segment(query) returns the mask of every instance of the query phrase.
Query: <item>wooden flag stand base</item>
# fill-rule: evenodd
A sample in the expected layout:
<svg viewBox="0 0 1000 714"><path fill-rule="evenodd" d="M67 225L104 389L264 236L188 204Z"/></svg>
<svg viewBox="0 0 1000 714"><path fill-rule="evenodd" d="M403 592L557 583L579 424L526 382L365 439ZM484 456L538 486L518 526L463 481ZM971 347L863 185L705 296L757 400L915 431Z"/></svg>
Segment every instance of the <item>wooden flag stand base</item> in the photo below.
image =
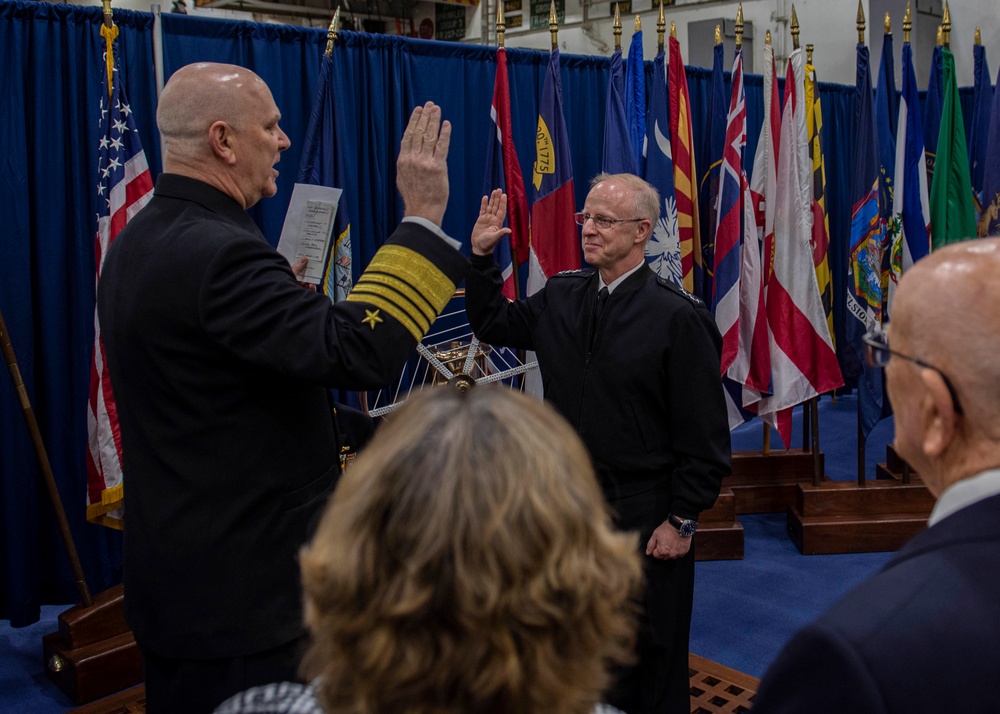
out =
<svg viewBox="0 0 1000 714"><path fill-rule="evenodd" d="M696 561L719 560L739 560L744 558L744 531L736 516L736 498L731 488L724 485L713 507L701 514L698 530L695 534L695 557Z"/></svg>
<svg viewBox="0 0 1000 714"><path fill-rule="evenodd" d="M818 486L803 483L799 486L795 505L787 512L787 529L792 540L803 554L859 553L896 550L925 527L935 500L923 483L894 452L891 446L887 448L887 463L879 465L879 474L886 477L861 483L824 481Z"/></svg>
<svg viewBox="0 0 1000 714"><path fill-rule="evenodd" d="M785 511L796 502L796 495L799 484L811 481L815 467L813 452L807 449L789 449L765 454L761 451L733 451L733 475L726 480L736 497L736 513L741 514L780 513ZM824 456L821 452L818 457L820 474L825 466Z"/></svg>
<svg viewBox="0 0 1000 714"><path fill-rule="evenodd" d="M133 686L143 681L141 655L131 632L125 623L123 604L123 589L120 585L96 595L91 606L75 605L59 615L59 630L42 637L46 676L78 705Z"/></svg>

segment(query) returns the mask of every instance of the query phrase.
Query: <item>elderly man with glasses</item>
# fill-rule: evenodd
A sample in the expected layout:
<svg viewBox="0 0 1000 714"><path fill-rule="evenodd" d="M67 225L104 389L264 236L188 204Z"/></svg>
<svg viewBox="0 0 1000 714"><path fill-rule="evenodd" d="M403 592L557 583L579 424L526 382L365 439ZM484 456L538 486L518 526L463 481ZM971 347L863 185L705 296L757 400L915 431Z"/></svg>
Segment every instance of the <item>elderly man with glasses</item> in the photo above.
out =
<svg viewBox="0 0 1000 714"><path fill-rule="evenodd" d="M493 248L505 233L506 198L499 190L482 200L480 217L472 231L472 269L466 280L466 303L471 325L480 339L493 344L536 351L546 399L578 430L593 459L603 492L617 516L618 527L639 532L647 585L639 627L636 666L621 672L606 701L631 714L690 712L688 646L694 577L694 551L690 543L700 513L714 505L723 477L731 471L729 431L720 370L721 337L711 314L700 300L656 275L645 262L644 247L660 214L657 190L635 175L598 175L576 220L581 226L584 260L595 269L555 274L542 289L522 301L511 302L502 296L502 276L492 257Z"/></svg>
<svg viewBox="0 0 1000 714"><path fill-rule="evenodd" d="M926 530L917 535L880 571L793 638L764 677L754 708L755 714L782 712L834 713L999 712L996 687L1000 666L1000 318L1000 239L982 239L945 247L920 261L904 275L895 298L891 329L866 335L870 363L885 368L889 396L895 412L895 448L919 473L937 500Z"/></svg>

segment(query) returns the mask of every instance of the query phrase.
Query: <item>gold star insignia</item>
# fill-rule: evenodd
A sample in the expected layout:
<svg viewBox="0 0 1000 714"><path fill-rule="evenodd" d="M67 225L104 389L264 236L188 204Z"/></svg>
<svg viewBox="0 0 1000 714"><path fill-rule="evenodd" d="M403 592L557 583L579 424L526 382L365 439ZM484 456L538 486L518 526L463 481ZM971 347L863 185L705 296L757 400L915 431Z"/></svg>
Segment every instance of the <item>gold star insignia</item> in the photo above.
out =
<svg viewBox="0 0 1000 714"><path fill-rule="evenodd" d="M379 314L380 310L379 309L371 310L365 309L366 317L361 321L370 325L374 331L376 323L382 323L383 321Z"/></svg>

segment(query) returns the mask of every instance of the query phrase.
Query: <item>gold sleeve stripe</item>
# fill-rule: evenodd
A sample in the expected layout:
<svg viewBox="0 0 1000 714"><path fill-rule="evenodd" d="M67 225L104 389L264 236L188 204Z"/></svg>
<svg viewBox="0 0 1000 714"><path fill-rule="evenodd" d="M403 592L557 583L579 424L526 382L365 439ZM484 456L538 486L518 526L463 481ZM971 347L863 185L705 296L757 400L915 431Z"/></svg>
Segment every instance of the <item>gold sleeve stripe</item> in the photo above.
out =
<svg viewBox="0 0 1000 714"><path fill-rule="evenodd" d="M455 285L433 262L414 250L394 244L381 247L348 296L347 301L365 302L375 305L400 322L419 340L424 336L434 318L443 308L454 293Z"/></svg>
<svg viewBox="0 0 1000 714"><path fill-rule="evenodd" d="M399 321L413 336L419 342L423 337L429 328L429 324L422 320L419 324L412 319L409 314L399 311L395 303L388 301L377 295L373 294L363 295L352 301L366 303L381 309ZM354 295L357 290L356 286L350 295ZM349 295L348 300L351 299Z"/></svg>
<svg viewBox="0 0 1000 714"><path fill-rule="evenodd" d="M410 310L418 312L427 320L432 322L436 316L436 312L430 302L410 284L402 280L397 276L384 273L377 273L370 270L365 272L364 286L369 290L373 290L380 286L396 294L399 301L410 305Z"/></svg>

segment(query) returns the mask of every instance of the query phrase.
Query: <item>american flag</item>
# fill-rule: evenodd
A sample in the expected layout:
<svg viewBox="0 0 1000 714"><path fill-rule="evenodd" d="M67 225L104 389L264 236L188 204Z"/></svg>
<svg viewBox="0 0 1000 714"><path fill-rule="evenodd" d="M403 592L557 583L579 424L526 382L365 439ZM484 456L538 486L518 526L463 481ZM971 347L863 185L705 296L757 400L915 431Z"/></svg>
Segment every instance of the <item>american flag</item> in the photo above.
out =
<svg viewBox="0 0 1000 714"><path fill-rule="evenodd" d="M153 184L129 104L121 84L113 43L118 28L102 25L101 33L106 39L106 62L108 70L105 74L100 101L100 123L99 160L97 176L97 197L98 207L95 252L98 281L108 248L126 224L152 198ZM100 325L95 311L95 342L92 362L88 412L88 431L89 435L87 520L121 529L123 495L120 439L117 414L104 354Z"/></svg>

